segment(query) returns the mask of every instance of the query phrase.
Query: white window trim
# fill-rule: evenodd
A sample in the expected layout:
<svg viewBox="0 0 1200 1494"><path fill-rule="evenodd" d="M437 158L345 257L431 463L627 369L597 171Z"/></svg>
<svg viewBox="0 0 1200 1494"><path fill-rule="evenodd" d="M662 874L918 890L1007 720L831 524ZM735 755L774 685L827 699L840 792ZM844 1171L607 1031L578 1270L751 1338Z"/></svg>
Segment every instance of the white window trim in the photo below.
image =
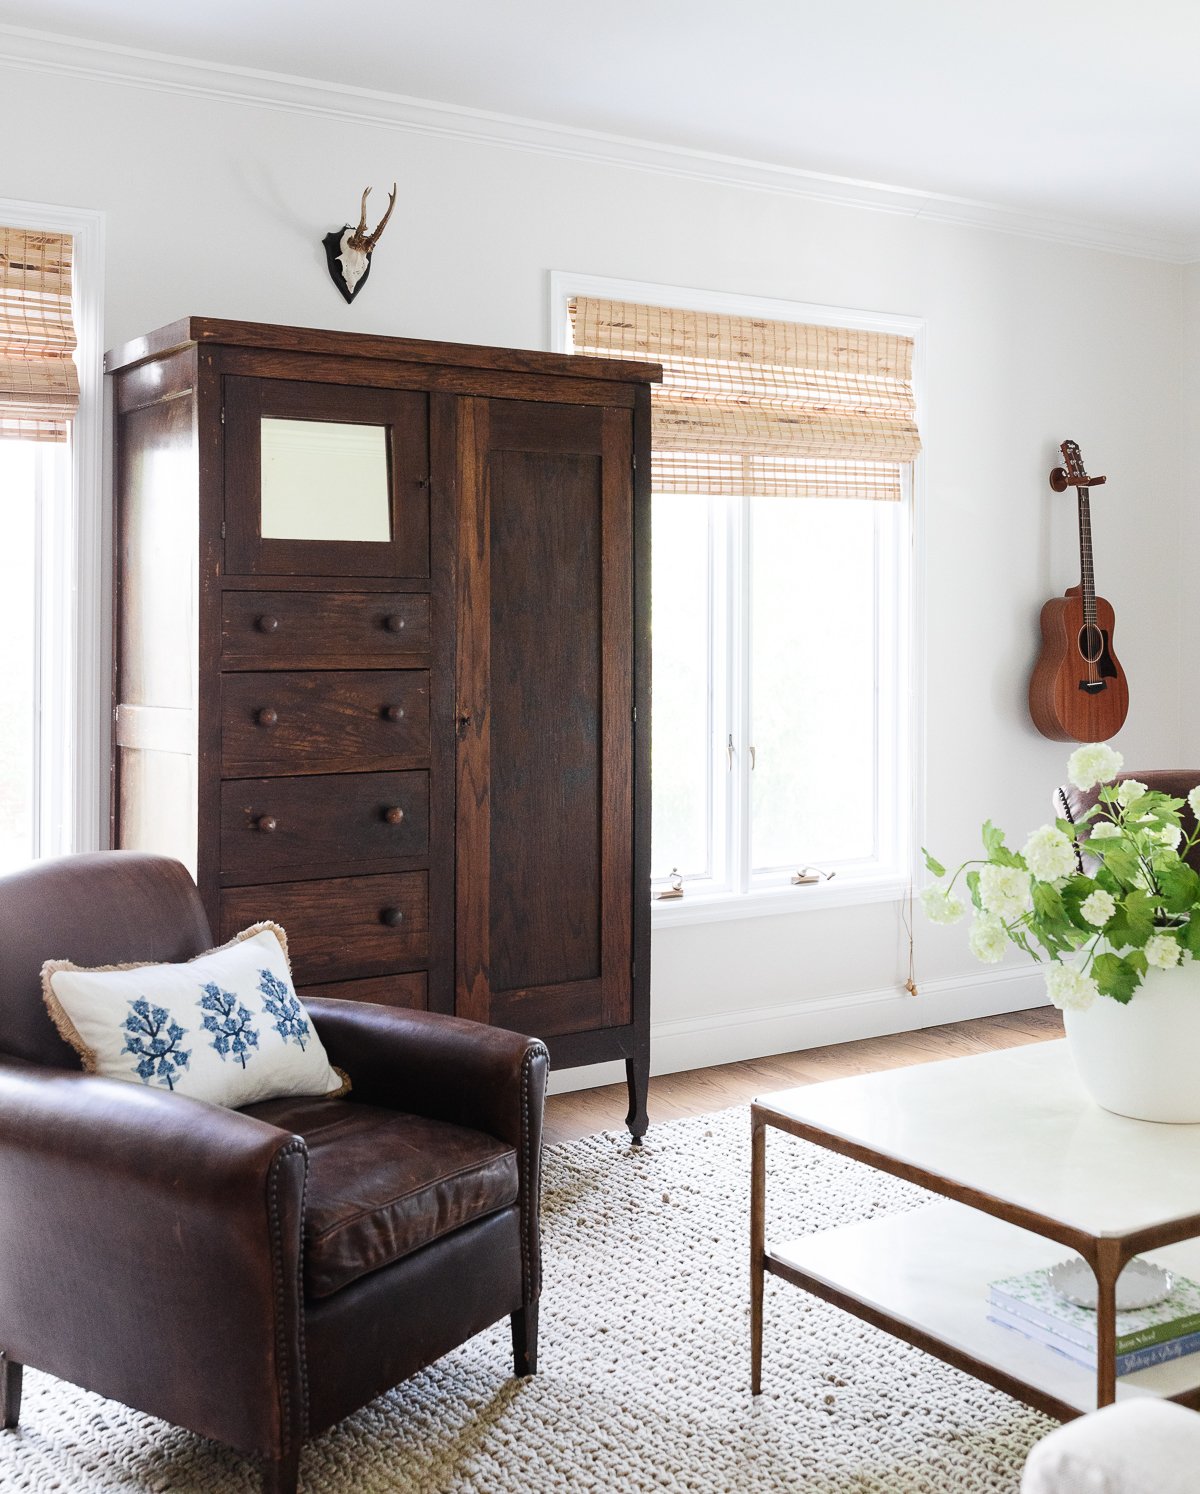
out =
<svg viewBox="0 0 1200 1494"><path fill-rule="evenodd" d="M72 234L73 243L74 289L73 311L81 401L72 425L70 517L74 539L71 572L75 582L60 599L63 611L70 613L60 642L70 656L72 730L69 739L50 741L44 760L48 778L61 780L70 772L72 816L68 840L74 851L96 850L109 844L110 681L111 665L111 582L103 557L108 553L110 504L103 458L104 406L103 365L104 217L100 211L0 198L0 222L12 227L50 230Z"/></svg>
<svg viewBox="0 0 1200 1494"><path fill-rule="evenodd" d="M688 892L684 898L652 902L653 927L742 919L883 902L898 903L909 897L925 821L926 657L924 454L914 460L907 494L909 561L900 567L901 584L907 588L908 637L897 641L907 655L906 679L898 681L901 743L906 757L910 795L906 813L901 807L892 833L907 839L907 856L897 856L900 873L802 885L775 886L712 893ZM913 342L913 384L919 428L924 429L926 326L922 318L608 277L553 269L549 274L551 347L558 352L573 350L568 302L579 295L679 308L887 333L910 337ZM896 763L898 782L904 783L905 762Z"/></svg>

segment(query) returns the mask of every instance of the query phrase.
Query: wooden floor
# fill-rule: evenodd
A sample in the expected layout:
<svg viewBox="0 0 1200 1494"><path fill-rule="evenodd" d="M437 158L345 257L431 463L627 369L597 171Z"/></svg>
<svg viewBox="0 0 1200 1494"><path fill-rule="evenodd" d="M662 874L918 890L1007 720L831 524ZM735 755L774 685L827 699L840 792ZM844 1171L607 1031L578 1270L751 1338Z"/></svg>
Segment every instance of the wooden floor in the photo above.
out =
<svg viewBox="0 0 1200 1494"><path fill-rule="evenodd" d="M1063 1036L1061 1014L1053 1008L1047 1007L893 1035L656 1077L650 1080L649 1107L650 1123L705 1113L748 1102L756 1095L829 1079L1008 1047ZM628 1104L624 1084L551 1096L546 1103L545 1139L549 1144L621 1127Z"/></svg>

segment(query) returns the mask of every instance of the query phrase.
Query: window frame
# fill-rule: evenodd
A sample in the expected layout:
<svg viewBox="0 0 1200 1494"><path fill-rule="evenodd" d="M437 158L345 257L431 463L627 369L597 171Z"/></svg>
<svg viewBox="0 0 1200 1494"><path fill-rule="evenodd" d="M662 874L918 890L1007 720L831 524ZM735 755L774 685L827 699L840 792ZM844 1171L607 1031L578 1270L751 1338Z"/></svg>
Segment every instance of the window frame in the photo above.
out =
<svg viewBox="0 0 1200 1494"><path fill-rule="evenodd" d="M879 902L900 902L909 894L924 813L925 656L923 455L902 471L901 513L892 566L881 576L876 546L877 581L895 588L893 615L901 621L891 640L893 670L878 669L876 679L890 685L898 749L890 765L891 814L875 816L881 862L890 849L884 868L855 876L843 867L832 881L800 886L777 873L755 875L750 865L750 774L739 759L736 772L727 774L726 828L710 825L710 845L729 835L725 870L704 889L690 877L684 898L658 901L665 880L654 882L652 908L653 926L679 925ZM897 334L913 339L913 385L919 425L924 426L925 323L913 317L551 270L550 283L552 346L560 351L573 351L568 300L583 295L704 311ZM751 643L741 637L742 621L732 616L713 622L710 644L714 658L728 649L725 661L726 721L737 724L736 742L749 743L752 704L744 668ZM725 595L744 598L745 628L749 629L749 517L739 517L750 500L729 500L727 523L731 530L710 563L741 574L726 577ZM710 762L715 777L718 761L714 708ZM885 645L885 628L876 631L876 650ZM715 810L719 791L714 783L709 805Z"/></svg>
<svg viewBox="0 0 1200 1494"><path fill-rule="evenodd" d="M111 579L104 561L109 539L109 491L103 458L103 341L104 215L96 210L0 198L0 221L11 227L69 233L73 241L73 312L80 399L66 448L69 476L65 490L42 509L38 529L44 538L47 521L66 536L65 553L48 554L39 539L38 609L34 630L40 693L46 715L35 770L36 855L101 849L109 844L111 618Z"/></svg>

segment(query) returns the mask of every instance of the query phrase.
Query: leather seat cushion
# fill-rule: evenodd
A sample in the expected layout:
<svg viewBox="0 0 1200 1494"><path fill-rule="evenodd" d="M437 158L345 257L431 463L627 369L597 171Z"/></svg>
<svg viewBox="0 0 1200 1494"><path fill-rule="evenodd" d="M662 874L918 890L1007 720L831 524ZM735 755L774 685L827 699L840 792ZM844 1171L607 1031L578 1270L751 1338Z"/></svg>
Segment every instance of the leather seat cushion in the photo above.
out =
<svg viewBox="0 0 1200 1494"><path fill-rule="evenodd" d="M304 1255L305 1287L309 1297L321 1298L469 1223L512 1204L518 1197L517 1152L505 1143L474 1129L350 1101L314 1097L277 1099L246 1107L244 1112L304 1138L309 1152L309 1172L305 1206Z"/></svg>

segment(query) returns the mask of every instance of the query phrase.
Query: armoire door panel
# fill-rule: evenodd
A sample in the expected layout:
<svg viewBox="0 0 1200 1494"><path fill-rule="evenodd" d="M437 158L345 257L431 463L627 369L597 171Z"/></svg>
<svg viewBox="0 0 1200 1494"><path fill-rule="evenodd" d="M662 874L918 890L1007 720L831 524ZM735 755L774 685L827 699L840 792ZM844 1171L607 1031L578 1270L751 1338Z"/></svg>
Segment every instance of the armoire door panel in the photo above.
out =
<svg viewBox="0 0 1200 1494"><path fill-rule="evenodd" d="M516 401L472 401L463 421L460 473L459 667L458 1011L548 1034L627 1022L630 1008L631 724L631 456L628 412L537 405Z"/></svg>
<svg viewBox="0 0 1200 1494"><path fill-rule="evenodd" d="M489 472L490 514L490 984L493 992L595 979L600 976L601 654L601 464L599 456L499 450L492 454ZM536 496L537 522L532 522L531 497Z"/></svg>

